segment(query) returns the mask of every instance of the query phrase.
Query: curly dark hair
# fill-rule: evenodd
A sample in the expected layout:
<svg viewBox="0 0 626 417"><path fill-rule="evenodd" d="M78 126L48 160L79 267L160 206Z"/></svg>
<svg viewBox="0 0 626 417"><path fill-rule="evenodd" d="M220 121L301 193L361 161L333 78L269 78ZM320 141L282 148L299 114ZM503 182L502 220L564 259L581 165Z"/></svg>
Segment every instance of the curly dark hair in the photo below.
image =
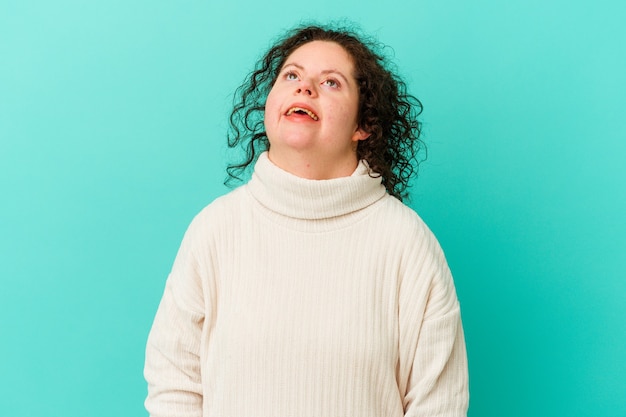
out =
<svg viewBox="0 0 626 417"><path fill-rule="evenodd" d="M354 61L355 77L359 90L359 107L357 119L360 127L371 135L366 139L358 142L357 159L366 161L373 172L382 177L382 182L388 193L401 200L406 197L410 179L417 174L418 164L425 159L425 144L420 140L421 122L417 120L422 110L422 103L415 97L407 93L406 84L390 70L382 53L382 47L376 42L368 40L349 29L335 29L319 26L303 26L291 30L265 54L235 93L234 106L229 119L228 144L230 148L243 147L245 152L245 160L229 165L227 171L229 177L226 182L236 179L255 161L259 153L270 148L265 130L263 117L266 98L286 60L299 46L314 41L328 41L337 43L347 51ZM417 157L423 152L424 158Z"/></svg>

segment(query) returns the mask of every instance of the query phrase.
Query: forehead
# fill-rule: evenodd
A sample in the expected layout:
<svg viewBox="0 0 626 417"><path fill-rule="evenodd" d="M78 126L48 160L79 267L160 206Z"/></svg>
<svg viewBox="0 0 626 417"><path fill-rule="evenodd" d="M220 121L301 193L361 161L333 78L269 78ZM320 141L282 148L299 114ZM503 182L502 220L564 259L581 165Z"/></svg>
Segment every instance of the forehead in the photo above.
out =
<svg viewBox="0 0 626 417"><path fill-rule="evenodd" d="M286 59L283 66L294 63L304 66L317 66L331 68L340 68L352 74L354 64L352 56L338 43L330 41L317 41L312 41L300 46L291 53Z"/></svg>

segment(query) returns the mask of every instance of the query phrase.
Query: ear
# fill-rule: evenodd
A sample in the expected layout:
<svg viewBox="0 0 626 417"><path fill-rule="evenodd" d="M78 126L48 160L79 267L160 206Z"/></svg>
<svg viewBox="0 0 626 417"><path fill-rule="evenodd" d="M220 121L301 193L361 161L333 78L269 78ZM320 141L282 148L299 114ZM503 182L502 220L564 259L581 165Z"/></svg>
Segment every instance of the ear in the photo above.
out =
<svg viewBox="0 0 626 417"><path fill-rule="evenodd" d="M370 137L371 133L370 133L359 127L357 127L352 137L352 141L356 142L359 141L364 140Z"/></svg>

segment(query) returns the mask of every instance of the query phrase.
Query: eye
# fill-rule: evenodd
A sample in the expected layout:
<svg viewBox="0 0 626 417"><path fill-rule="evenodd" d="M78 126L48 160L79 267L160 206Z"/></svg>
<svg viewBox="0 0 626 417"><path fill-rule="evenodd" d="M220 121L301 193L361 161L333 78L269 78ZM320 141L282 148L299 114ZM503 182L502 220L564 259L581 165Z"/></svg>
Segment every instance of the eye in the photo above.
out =
<svg viewBox="0 0 626 417"><path fill-rule="evenodd" d="M284 78L287 80L297 80L298 78L297 74L291 71L289 71L284 74Z"/></svg>
<svg viewBox="0 0 626 417"><path fill-rule="evenodd" d="M337 80L331 78L326 80L322 83L325 85L332 88L338 88L339 86L339 84Z"/></svg>

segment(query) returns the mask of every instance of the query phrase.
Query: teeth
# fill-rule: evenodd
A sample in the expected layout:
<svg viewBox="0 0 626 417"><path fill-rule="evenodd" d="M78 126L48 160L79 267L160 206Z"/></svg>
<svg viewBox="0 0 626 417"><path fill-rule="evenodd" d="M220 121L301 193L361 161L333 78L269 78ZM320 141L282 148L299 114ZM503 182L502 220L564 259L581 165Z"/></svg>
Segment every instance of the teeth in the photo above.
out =
<svg viewBox="0 0 626 417"><path fill-rule="evenodd" d="M304 112L309 115L312 119L316 121L318 120L318 116L314 113L311 111L307 109L298 107L291 107L286 114L288 116L295 112Z"/></svg>

